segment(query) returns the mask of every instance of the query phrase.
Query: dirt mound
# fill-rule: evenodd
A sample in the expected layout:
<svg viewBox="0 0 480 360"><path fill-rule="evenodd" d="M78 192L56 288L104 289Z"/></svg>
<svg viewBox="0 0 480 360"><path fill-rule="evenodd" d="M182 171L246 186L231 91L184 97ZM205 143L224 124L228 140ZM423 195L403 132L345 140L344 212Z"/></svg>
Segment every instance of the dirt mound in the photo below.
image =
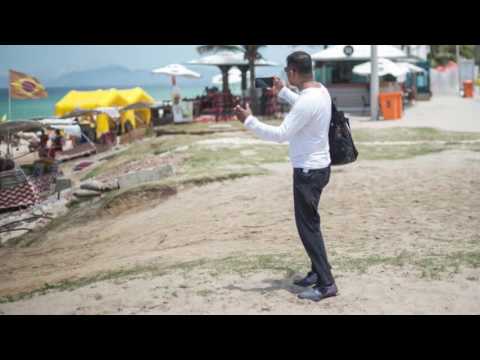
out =
<svg viewBox="0 0 480 360"><path fill-rule="evenodd" d="M177 188L169 186L143 186L138 188L132 189L117 195L112 199L105 203L101 210L99 215L106 215L117 216L131 210L136 210L139 208L145 207L154 203L158 205L161 202L172 196L177 194Z"/></svg>

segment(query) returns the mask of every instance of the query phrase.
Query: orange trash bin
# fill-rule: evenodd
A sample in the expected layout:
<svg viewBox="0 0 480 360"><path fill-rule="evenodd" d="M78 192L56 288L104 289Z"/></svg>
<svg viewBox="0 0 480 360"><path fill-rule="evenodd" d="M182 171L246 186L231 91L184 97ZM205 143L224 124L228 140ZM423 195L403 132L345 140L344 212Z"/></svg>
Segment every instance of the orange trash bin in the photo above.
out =
<svg viewBox="0 0 480 360"><path fill-rule="evenodd" d="M401 119L403 114L403 110L402 93L400 92L392 92L390 93L381 93L379 97L380 97L380 107L385 121L386 120L394 120Z"/></svg>
<svg viewBox="0 0 480 360"><path fill-rule="evenodd" d="M467 80L469 81L464 81L463 85L464 87L464 97L467 98L473 98L474 89L473 82L474 81Z"/></svg>

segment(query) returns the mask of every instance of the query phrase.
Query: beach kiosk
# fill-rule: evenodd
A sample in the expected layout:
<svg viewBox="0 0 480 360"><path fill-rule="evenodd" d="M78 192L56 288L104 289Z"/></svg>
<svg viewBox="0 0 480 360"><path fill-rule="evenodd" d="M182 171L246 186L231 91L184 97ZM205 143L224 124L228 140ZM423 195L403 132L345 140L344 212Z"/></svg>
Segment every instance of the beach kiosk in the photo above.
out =
<svg viewBox="0 0 480 360"><path fill-rule="evenodd" d="M90 122L95 128L95 135L97 143L103 139L107 148L115 142L111 137L116 137L120 129L122 134L129 132L133 132L138 128L145 128L150 126L151 122L151 112L150 105L154 105L154 100L146 91L138 87L137 88L120 90L114 89L90 91L71 91L61 100L56 104L55 111L56 115L62 117L74 117L75 113L82 122Z"/></svg>
<svg viewBox="0 0 480 360"><path fill-rule="evenodd" d="M121 111L121 125L123 130L127 121L130 121L134 129L138 127L143 128L150 126L152 117L151 112L150 105L154 105L155 101L152 96L143 89L139 87L131 89L118 90L118 93L126 100L128 108L127 111Z"/></svg>
<svg viewBox="0 0 480 360"><path fill-rule="evenodd" d="M127 100L115 89L108 90L84 91L71 91L55 105L55 115L61 117L75 112L79 110L89 110L94 111L101 108L123 107L129 105ZM108 111L103 111L95 116L96 138L99 139L105 134L110 132L115 121L109 116Z"/></svg>
<svg viewBox="0 0 480 360"><path fill-rule="evenodd" d="M371 60L371 45L335 45L321 51L311 56L314 62L315 78L326 86L330 92L332 99L340 110L354 114L363 115L368 115L370 112L370 86L368 77L356 74L353 72L354 67L367 62ZM391 45L378 45L378 57L388 59L394 61L399 61L407 58L407 54L401 50Z"/></svg>
<svg viewBox="0 0 480 360"><path fill-rule="evenodd" d="M248 86L247 81L247 75L249 68L249 63L243 52L224 51L220 51L212 55L205 56L197 60L193 60L187 63L193 65L214 66L219 68L221 72L222 82L222 93L217 94L217 95L213 102L212 113L217 119L221 118L225 118L229 116L233 107L233 98L231 95L229 85L229 78L230 70L237 67L240 72L242 95L244 99L249 97L247 90ZM255 62L255 67L273 67L278 66L278 64L264 59L257 59Z"/></svg>

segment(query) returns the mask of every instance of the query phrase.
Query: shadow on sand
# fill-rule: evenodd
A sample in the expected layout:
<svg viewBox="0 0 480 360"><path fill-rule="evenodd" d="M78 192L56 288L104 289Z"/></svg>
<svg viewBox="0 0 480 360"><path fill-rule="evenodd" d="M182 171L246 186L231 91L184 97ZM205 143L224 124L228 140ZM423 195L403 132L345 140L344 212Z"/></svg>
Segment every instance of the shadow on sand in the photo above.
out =
<svg viewBox="0 0 480 360"><path fill-rule="evenodd" d="M264 287L258 287L248 288L240 287L233 285L229 285L223 288L229 290L236 290L244 292L254 292L259 293L263 295L267 293L272 292L284 290L289 292L292 294L297 295L301 292L306 290L293 284L294 278L289 277L282 279L266 279L261 282L267 285Z"/></svg>

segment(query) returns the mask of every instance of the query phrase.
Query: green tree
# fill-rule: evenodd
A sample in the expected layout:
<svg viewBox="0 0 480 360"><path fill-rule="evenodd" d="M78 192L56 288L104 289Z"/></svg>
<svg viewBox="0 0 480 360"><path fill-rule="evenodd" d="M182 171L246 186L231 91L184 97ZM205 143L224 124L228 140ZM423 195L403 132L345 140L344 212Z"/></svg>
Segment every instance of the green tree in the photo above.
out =
<svg viewBox="0 0 480 360"><path fill-rule="evenodd" d="M246 60L248 60L248 64L250 73L250 86L251 96L252 110L256 113L258 108L257 104L258 104L256 93L255 84L256 72L255 65L255 61L262 58L262 56L259 50L267 45L202 45L197 48L197 51L201 54L221 51L227 50L232 51L243 52ZM224 74L224 87L226 84L226 78L228 78L228 74Z"/></svg>

